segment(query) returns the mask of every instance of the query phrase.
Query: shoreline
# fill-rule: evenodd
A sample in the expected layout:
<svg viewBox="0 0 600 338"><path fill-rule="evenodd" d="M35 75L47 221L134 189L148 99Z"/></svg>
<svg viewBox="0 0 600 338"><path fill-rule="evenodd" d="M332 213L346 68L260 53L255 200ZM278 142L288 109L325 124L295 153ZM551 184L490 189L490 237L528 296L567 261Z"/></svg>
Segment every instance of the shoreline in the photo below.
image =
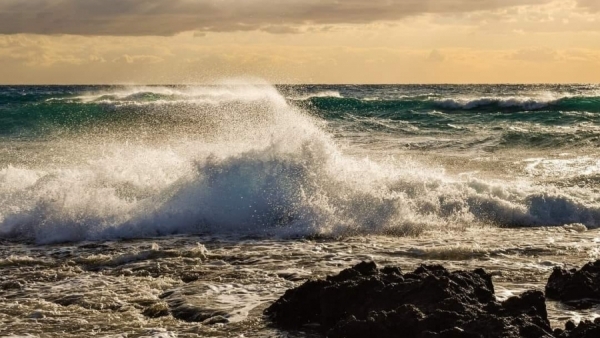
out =
<svg viewBox="0 0 600 338"><path fill-rule="evenodd" d="M577 267L599 255L600 229L581 232L564 228L542 228L512 229L488 227L451 233L433 232L417 237L357 236L339 240L289 239L285 240L248 238L235 240L216 236L178 236L120 241L75 243L45 246L6 243L0 247L2 281L15 280L22 284L16 289L0 290L0 321L6 328L0 333L13 332L45 333L50 337L59 324L76 337L75 329L90 330L108 315L114 317L114 323L105 329L112 333L133 332L144 333L143 329L161 327L174 332L197 330L200 335L210 332L215 336L226 336L234 332L247 332L246 337L258 337L279 332L265 326L261 311L289 289L298 286L306 280L322 278L364 260L373 260L382 266L393 265L408 270L422 263L441 264L452 271L483 268L492 275L498 298L502 300L532 288L542 288L554 266ZM225 313L225 317L236 318L234 323L198 326L169 316L148 318L142 314L150 307L161 307L174 297L184 297L190 301L209 300L196 305ZM554 327L563 326L566 318L593 318L598 316L598 310L574 311L554 302L548 302L549 319ZM37 320L37 328L25 324L41 314L45 317ZM175 296L159 298L170 290L176 290ZM74 324L76 319L83 319L90 324ZM26 305L16 308L11 306L15 301Z"/></svg>

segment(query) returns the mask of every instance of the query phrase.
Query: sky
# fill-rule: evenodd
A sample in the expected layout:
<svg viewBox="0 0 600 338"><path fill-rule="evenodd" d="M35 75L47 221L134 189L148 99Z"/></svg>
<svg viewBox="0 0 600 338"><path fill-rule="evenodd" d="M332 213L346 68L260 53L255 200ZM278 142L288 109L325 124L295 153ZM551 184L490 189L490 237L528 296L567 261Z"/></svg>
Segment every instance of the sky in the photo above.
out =
<svg viewBox="0 0 600 338"><path fill-rule="evenodd" d="M262 79L274 83L600 83L600 0L0 0L0 84L173 84L210 83L225 78Z"/></svg>

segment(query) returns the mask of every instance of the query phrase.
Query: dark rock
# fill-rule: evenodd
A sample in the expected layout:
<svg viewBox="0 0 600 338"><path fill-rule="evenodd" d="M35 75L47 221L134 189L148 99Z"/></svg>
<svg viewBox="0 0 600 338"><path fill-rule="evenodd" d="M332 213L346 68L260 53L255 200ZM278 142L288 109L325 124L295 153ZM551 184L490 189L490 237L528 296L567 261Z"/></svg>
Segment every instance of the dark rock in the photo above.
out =
<svg viewBox="0 0 600 338"><path fill-rule="evenodd" d="M163 302L157 302L145 308L142 312L143 315L149 318L157 318L167 316L169 315L169 308L167 304Z"/></svg>
<svg viewBox="0 0 600 338"><path fill-rule="evenodd" d="M176 293L176 290L169 290L165 292L158 296L160 297L157 298L162 299L167 298L171 296Z"/></svg>
<svg viewBox="0 0 600 338"><path fill-rule="evenodd" d="M79 249L99 249L106 250L110 249L110 246L106 244L100 243L90 243L86 244L83 244L78 246Z"/></svg>
<svg viewBox="0 0 600 338"><path fill-rule="evenodd" d="M0 289L5 290L15 290L22 289L25 283L21 281L15 280L8 280L10 281L5 281L1 283L0 284Z"/></svg>
<svg viewBox="0 0 600 338"><path fill-rule="evenodd" d="M84 303L84 298L83 294L72 294L68 295L62 296L54 300L55 303L61 305L61 306L80 305Z"/></svg>
<svg viewBox="0 0 600 338"><path fill-rule="evenodd" d="M496 301L491 276L480 268L472 272L460 271L450 273L444 267L437 265L423 265L411 273L402 274L400 269L388 267L379 270L375 264L364 262L324 280L309 281L295 289L289 290L265 311L275 325L285 329L300 329L315 328L331 338L376 337L414 337L459 338L482 337L531 338L552 337L552 331L547 316L544 295L538 291L529 291L518 297L513 297L503 302Z"/></svg>
<svg viewBox="0 0 600 338"><path fill-rule="evenodd" d="M202 277L201 276L199 273L195 272L183 272L180 277L183 283L190 283L198 280Z"/></svg>
<svg viewBox="0 0 600 338"><path fill-rule="evenodd" d="M588 321L584 321L580 322L577 326L571 321L567 322L567 325L565 326L565 330L555 330L555 337L560 338L595 338L600 337L600 320L598 317L594 322Z"/></svg>
<svg viewBox="0 0 600 338"><path fill-rule="evenodd" d="M580 270L574 269L568 270L556 267L548 280L546 287L546 297L557 300L574 307L582 309L591 307L600 303L600 259L598 261L584 265Z"/></svg>

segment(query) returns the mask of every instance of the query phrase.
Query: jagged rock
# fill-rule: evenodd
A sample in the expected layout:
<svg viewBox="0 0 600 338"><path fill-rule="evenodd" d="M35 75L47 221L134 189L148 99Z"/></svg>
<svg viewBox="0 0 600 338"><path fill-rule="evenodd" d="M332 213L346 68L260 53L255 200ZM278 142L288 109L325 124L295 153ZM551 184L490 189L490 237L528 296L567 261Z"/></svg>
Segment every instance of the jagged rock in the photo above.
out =
<svg viewBox="0 0 600 338"><path fill-rule="evenodd" d="M578 308L587 308L600 303L600 259L598 261L584 265L580 270L573 269L567 270L557 267L553 272L549 278L546 287L546 295L548 298L558 300L571 306Z"/></svg>
<svg viewBox="0 0 600 338"><path fill-rule="evenodd" d="M556 329L554 333L555 337L560 338L595 338L600 337L600 318L596 318L593 322L589 321L581 321L577 326L571 321L567 322L565 326L565 330Z"/></svg>
<svg viewBox="0 0 600 338"><path fill-rule="evenodd" d="M423 265L411 273L403 273L399 268L387 267L379 270L373 262L363 262L325 280L309 281L295 289L289 290L265 311L275 325L287 329L299 329L314 328L331 338L376 337L434 337L438 338L469 337L539 338L553 336L547 316L544 295L539 291L529 291L518 297L513 297L503 302L496 301L491 276L481 269L470 272L463 271L449 272L440 265Z"/></svg>

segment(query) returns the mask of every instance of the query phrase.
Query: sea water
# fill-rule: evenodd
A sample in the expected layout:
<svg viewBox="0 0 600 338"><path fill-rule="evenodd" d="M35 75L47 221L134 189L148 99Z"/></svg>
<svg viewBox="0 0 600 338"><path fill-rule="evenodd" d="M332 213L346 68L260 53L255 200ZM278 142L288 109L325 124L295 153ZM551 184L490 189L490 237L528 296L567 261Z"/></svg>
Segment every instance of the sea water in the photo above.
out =
<svg viewBox="0 0 600 338"><path fill-rule="evenodd" d="M179 336L286 335L265 326L260 311L285 291L304 280L335 272L365 258L410 269L423 262L439 262L455 270L483 267L494 273L499 298L542 286L554 265L578 266L599 256L600 198L600 87L595 85L315 85L275 86L257 81L227 80L209 86L0 86L0 280L0 334L30 334L44 336L114 335ZM187 323L171 317L149 318L142 313L150 307L167 307L171 296L227 318L228 324ZM550 302L550 317L556 325L567 318L594 317L595 310L579 313Z"/></svg>

